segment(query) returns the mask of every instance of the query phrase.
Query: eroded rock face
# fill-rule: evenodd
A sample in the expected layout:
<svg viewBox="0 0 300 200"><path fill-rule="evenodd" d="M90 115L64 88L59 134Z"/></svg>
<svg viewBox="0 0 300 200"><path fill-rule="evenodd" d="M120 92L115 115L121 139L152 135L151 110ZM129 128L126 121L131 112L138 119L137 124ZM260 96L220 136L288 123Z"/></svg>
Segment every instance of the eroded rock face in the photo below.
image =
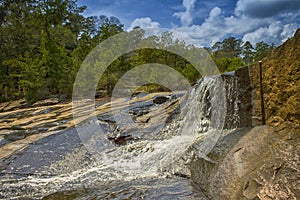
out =
<svg viewBox="0 0 300 200"><path fill-rule="evenodd" d="M300 124L300 51L300 29L298 29L294 36L285 42L285 43L274 50L271 55L262 61L263 85L266 120L266 124L276 126L281 124L286 121L288 121L296 124ZM259 66L258 63L249 68L250 76L253 88L252 95L253 114L251 115L256 119L255 125L260 125L261 111L259 80Z"/></svg>
<svg viewBox="0 0 300 200"><path fill-rule="evenodd" d="M137 140L143 138L152 137L158 133L161 129L167 123L169 119L173 117L176 112L181 100L179 99L184 99L184 93L180 94L181 93L175 94L169 93L153 93L145 96L139 97L135 97L128 101L129 100L120 101L120 107L113 108L107 112L104 112L98 115L97 118L101 127L109 134L108 138L117 144L126 144L127 141L133 140ZM127 117L129 113L130 118Z"/></svg>
<svg viewBox="0 0 300 200"><path fill-rule="evenodd" d="M284 121L289 121L296 124L300 124L300 30L299 28L294 37L290 39L281 46L276 49L273 53L270 58L266 59L263 72L264 74L264 81L263 81L265 93L264 97L266 106L266 116L267 124L272 125L276 125L281 123Z"/></svg>
<svg viewBox="0 0 300 200"><path fill-rule="evenodd" d="M300 126L289 123L285 123L276 128L268 126L264 126L256 127L246 134L242 132L233 132L228 135L222 137L218 144L210 154L209 157L217 163L211 163L203 159L199 159L192 164L191 168L192 178L205 192L211 199L228 199L233 200L246 199L300 199L300 187L298 182L300 179L300 150L299 145L300 139L299 135L300 131Z"/></svg>

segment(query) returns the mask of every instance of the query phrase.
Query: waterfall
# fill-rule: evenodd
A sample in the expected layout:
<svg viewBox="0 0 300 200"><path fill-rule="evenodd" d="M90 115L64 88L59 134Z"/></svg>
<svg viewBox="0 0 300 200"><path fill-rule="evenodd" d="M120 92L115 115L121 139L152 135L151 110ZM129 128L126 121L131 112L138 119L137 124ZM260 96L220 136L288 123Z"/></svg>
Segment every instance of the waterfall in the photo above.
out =
<svg viewBox="0 0 300 200"><path fill-rule="evenodd" d="M137 139L125 145L112 145L108 139L100 144L108 144L100 150L89 151L86 146L82 146L64 156L64 159L53 163L47 170L53 174L48 176L27 176L20 179L12 175L7 175L1 178L0 184L3 186L0 190L0 196L9 197L14 196L41 197L58 191L75 190L79 188L90 188L98 185L102 187L104 183L121 182L123 183L143 179L149 180L154 178L158 179L178 174L184 177L189 177L189 161L195 156L210 160L207 156L217 142L224 129L233 129L239 127L240 119L239 100L237 92L238 82L233 72L228 74L204 77L197 82L190 94L185 95L180 98L185 98L177 108L180 112L176 113L172 113L172 120L165 121L164 127L149 136L141 135L134 135ZM105 117L98 117L98 120L82 125L82 128L86 130L95 130L99 123L104 130L117 131L115 124L101 123L101 119ZM93 131L93 137L86 138L85 143L90 145L97 146L97 141L104 138L102 132ZM26 187L26 191L21 190ZM112 118L108 117L110 122Z"/></svg>

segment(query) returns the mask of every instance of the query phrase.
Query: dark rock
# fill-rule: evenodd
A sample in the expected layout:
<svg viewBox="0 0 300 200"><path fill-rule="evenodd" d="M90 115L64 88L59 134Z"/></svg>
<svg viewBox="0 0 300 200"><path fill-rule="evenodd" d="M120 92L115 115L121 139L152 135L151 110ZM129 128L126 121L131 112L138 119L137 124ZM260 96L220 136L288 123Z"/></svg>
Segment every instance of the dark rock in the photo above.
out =
<svg viewBox="0 0 300 200"><path fill-rule="evenodd" d="M37 129L39 130L37 131L41 132L45 132L49 129L45 127L42 127Z"/></svg>
<svg viewBox="0 0 300 200"><path fill-rule="evenodd" d="M243 67L234 72L222 74L221 76L225 84L224 87L226 91L226 111L225 118L224 129L229 129L241 127L252 127L252 121L251 117L252 113L251 96L251 86L249 74L248 67Z"/></svg>
<svg viewBox="0 0 300 200"><path fill-rule="evenodd" d="M96 91L95 94L95 98L100 98L104 97L103 91Z"/></svg>
<svg viewBox="0 0 300 200"><path fill-rule="evenodd" d="M235 71L235 75L237 78L237 86L236 90L238 91L238 100L239 120L239 127L253 127L251 115L252 117L252 110L251 91L252 90L251 83L249 73L249 69L248 67L244 67L239 69Z"/></svg>
<svg viewBox="0 0 300 200"><path fill-rule="evenodd" d="M170 99L168 97L164 96L158 96L154 98L153 101L155 104L162 104L168 101Z"/></svg>
<svg viewBox="0 0 300 200"><path fill-rule="evenodd" d="M129 135L122 135L124 136L119 136L116 138L109 137L108 139L113 141L115 144L122 145L126 144L128 140L134 139Z"/></svg>
<svg viewBox="0 0 300 200"><path fill-rule="evenodd" d="M62 95L58 95L58 100L59 98L60 102L66 102L70 100L70 98L68 94L60 94Z"/></svg>
<svg viewBox="0 0 300 200"><path fill-rule="evenodd" d="M13 132L4 136L4 139L10 141L16 141L22 139L26 138L25 137L25 130L17 130Z"/></svg>

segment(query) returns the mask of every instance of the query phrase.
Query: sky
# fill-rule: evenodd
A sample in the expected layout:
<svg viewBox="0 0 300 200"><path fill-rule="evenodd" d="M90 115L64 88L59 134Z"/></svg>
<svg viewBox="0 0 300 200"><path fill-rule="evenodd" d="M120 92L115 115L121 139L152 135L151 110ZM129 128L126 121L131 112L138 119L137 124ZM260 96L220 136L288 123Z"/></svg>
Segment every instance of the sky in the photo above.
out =
<svg viewBox="0 0 300 200"><path fill-rule="evenodd" d="M136 26L146 29L148 34L154 33L158 34L164 31L171 31L176 38L185 40L187 43L202 46L209 47L216 42L232 36L246 41L250 41L253 45L261 41L277 45L281 44L295 33L296 29L300 27L300 0L78 0L78 6L86 5L87 9L84 13L85 16L96 16L105 15L109 17L112 16L119 18L126 31L130 31Z"/></svg>

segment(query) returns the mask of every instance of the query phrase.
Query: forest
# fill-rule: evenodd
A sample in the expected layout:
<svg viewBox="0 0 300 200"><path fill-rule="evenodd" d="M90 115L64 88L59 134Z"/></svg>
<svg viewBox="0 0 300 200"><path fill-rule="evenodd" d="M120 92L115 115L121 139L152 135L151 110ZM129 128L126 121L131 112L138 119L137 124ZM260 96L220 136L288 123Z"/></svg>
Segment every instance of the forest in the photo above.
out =
<svg viewBox="0 0 300 200"><path fill-rule="evenodd" d="M73 85L77 72L87 55L101 42L114 35L126 31L123 25L118 18L110 16L83 16L87 6L78 6L76 0L0 0L0 50L0 102L9 101L24 98L29 102L33 102L55 96L61 99L67 100L71 98ZM107 95L111 94L113 87L123 74L136 66L147 63L160 63L170 66L179 72L189 80L191 84L195 83L201 76L193 66L184 59L177 55L157 49L141 49L121 56L108 67L109 73L104 73L96 89L103 91ZM220 72L233 71L240 67L249 65L265 57L276 47L272 44L268 44L262 41L255 44L232 37L228 37L210 47L206 47L217 66ZM199 48L178 40L169 32L164 32L158 36L147 36L144 30L140 29L138 37L143 41L152 41L156 46L173 47L179 47L184 49ZM145 87L145 90L165 90L160 86Z"/></svg>

